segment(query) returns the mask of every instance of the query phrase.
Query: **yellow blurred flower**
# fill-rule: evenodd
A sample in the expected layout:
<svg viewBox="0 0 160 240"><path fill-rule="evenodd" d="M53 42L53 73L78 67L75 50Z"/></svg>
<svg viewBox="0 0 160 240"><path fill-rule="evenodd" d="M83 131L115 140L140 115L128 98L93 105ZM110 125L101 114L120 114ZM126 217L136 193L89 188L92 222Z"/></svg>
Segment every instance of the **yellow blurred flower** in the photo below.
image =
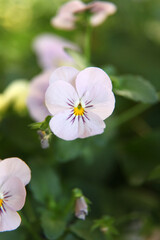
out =
<svg viewBox="0 0 160 240"><path fill-rule="evenodd" d="M8 86L2 94L0 94L0 113L5 113L8 109L11 105L12 106L14 110L20 114L26 109L26 100L28 93L28 87L29 85L27 81L25 80L16 80Z"/></svg>

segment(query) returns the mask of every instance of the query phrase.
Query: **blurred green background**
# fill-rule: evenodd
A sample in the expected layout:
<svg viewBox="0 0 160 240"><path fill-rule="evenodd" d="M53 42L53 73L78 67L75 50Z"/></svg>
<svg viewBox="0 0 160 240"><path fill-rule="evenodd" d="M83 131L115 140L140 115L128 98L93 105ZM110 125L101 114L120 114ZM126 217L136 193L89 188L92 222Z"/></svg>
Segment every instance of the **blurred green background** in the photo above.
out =
<svg viewBox="0 0 160 240"><path fill-rule="evenodd" d="M81 188L85 196L92 200L91 209L88 219L98 219L104 215L108 215L114 218L116 227L120 233L112 239L125 240L147 240L160 239L160 168L156 168L160 165L160 156L159 152L160 144L160 113L158 104L154 105L145 112L127 122L116 127L112 127L112 122L124 111L134 106L135 102L116 96L116 108L112 117L106 121L105 134L87 139L68 142L53 137L50 148L45 150L41 149L36 131L30 129L28 125L33 122L27 111L20 115L16 114L11 107L0 122L0 159L16 156L22 158L32 168L32 180L28 188L28 197L32 206L32 210L27 200L24 212L28 220L38 226L36 231L40 233L42 239L64 239L68 240L77 239L94 239L87 237L84 233L80 234L72 227L73 234L66 235L56 238L48 236L44 223L39 219L44 219L43 215L46 209L56 209L55 220L57 216L62 219L65 203L70 197L72 189L76 187ZM115 0L118 9L116 14L110 17L99 27L93 30L91 42L91 61L95 66L102 67L110 64L119 75L128 73L142 76L153 84L157 91L160 92L160 0ZM50 20L55 14L59 6L66 1L46 0L0 0L0 93L12 82L18 79L25 79L29 81L36 75L41 72L35 55L32 50L32 41L37 35L48 32L57 34L73 41L81 46L81 40L75 31L67 32L54 29L50 24ZM0 239L5 240L14 237L18 240L32 239L33 233L23 222L19 229L10 233L0 233ZM53 207L57 199L60 204ZM33 209L35 213L31 219Z"/></svg>

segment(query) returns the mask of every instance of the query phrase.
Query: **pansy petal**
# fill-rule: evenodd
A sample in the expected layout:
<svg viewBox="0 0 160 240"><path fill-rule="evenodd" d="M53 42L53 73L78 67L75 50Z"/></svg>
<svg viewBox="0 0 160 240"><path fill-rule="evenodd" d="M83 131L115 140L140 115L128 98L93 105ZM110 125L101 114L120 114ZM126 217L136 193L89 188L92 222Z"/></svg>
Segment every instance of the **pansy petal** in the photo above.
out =
<svg viewBox="0 0 160 240"><path fill-rule="evenodd" d="M50 114L45 105L45 92L47 89L49 85L49 79L53 71L53 69L51 70L45 71L34 78L32 79L29 90L27 101L27 106L30 114L33 119L39 122L43 121L46 117Z"/></svg>
<svg viewBox="0 0 160 240"><path fill-rule="evenodd" d="M98 85L102 87L102 88L105 86L110 89L112 89L112 85L111 81L109 77L102 69L95 67L89 67L78 73L76 80L76 88L78 92L80 98L82 98L84 94L88 91L91 91L95 86L95 89Z"/></svg>
<svg viewBox="0 0 160 240"><path fill-rule="evenodd" d="M94 2L90 4L91 10L93 13L93 14L90 19L91 25L93 26L97 26L101 24L108 16L113 14L115 13L117 9L116 5L110 2L107 2L98 1Z"/></svg>
<svg viewBox="0 0 160 240"><path fill-rule="evenodd" d="M97 135L102 133L104 132L105 124L101 118L95 114L91 112L88 111L85 115L88 117L83 116L85 117L82 120L82 117L80 118L79 123L79 138L85 138L91 136Z"/></svg>
<svg viewBox="0 0 160 240"><path fill-rule="evenodd" d="M101 100L100 98L98 99L103 101L99 102L97 101L98 97L94 99L93 100L91 103L92 104L95 106L91 109L92 112L96 114L103 120L109 117L112 113L115 107L115 98L113 92L109 89L105 89L104 87L103 91L99 92L100 96L101 94Z"/></svg>
<svg viewBox="0 0 160 240"><path fill-rule="evenodd" d="M72 67L62 66L64 67L57 68L53 73L50 78L49 83L51 84L55 82L56 81L64 81L69 83L73 85L74 87L75 85L75 80L77 76L77 75L79 72L78 70Z"/></svg>
<svg viewBox="0 0 160 240"><path fill-rule="evenodd" d="M24 185L28 184L31 178L31 171L27 164L25 162L18 158L7 158L0 162L0 176L15 176L19 178L22 182Z"/></svg>
<svg viewBox="0 0 160 240"><path fill-rule="evenodd" d="M10 210L12 209L6 208L6 212L1 213L0 216L0 232L6 231L10 231L16 229L18 226L19 228L19 226L21 222L21 218L17 212Z"/></svg>
<svg viewBox="0 0 160 240"><path fill-rule="evenodd" d="M54 116L51 120L49 124L51 129L56 136L65 140L73 140L77 138L78 138L78 117L75 117L71 112L71 110L67 110L67 111L60 113Z"/></svg>
<svg viewBox="0 0 160 240"><path fill-rule="evenodd" d="M64 81L57 81L50 85L49 86L46 92L45 99L46 105L51 114L54 115L62 111L64 111L72 107L73 107L75 100L79 99L78 98L78 96L73 86L70 84Z"/></svg>
<svg viewBox="0 0 160 240"><path fill-rule="evenodd" d="M88 68L79 73L76 80L76 86L79 96L82 100L86 108L96 114L104 120L105 119L109 116L110 116L114 109L115 104L115 100L114 95L111 90L112 86L113 85L110 86L111 82L107 74L102 70L98 68L95 68L91 67L93 68ZM85 75L86 72L86 77Z"/></svg>
<svg viewBox="0 0 160 240"><path fill-rule="evenodd" d="M63 5L62 6L59 10L59 13L62 14L70 13L72 14L78 11L80 11L84 9L85 7L85 5L82 1L78 0L74 0L70 1Z"/></svg>
<svg viewBox="0 0 160 240"><path fill-rule="evenodd" d="M21 210L24 205L26 196L26 192L24 184L21 182L19 178L15 177L10 177L7 179L4 178L4 181L0 187L0 190L3 194L5 207L7 205L9 207L13 210L16 211Z"/></svg>
<svg viewBox="0 0 160 240"><path fill-rule="evenodd" d="M73 30L75 27L75 17L71 14L60 14L55 17L51 19L51 25L57 28L62 29L69 30Z"/></svg>
<svg viewBox="0 0 160 240"><path fill-rule="evenodd" d="M77 0L73 0L68 2L63 5L62 6L59 10L57 14L54 18L51 19L51 23L53 26L61 29L70 30L74 29L75 27L76 16L74 14L79 11L83 11L81 10L85 9L85 4L81 1Z"/></svg>

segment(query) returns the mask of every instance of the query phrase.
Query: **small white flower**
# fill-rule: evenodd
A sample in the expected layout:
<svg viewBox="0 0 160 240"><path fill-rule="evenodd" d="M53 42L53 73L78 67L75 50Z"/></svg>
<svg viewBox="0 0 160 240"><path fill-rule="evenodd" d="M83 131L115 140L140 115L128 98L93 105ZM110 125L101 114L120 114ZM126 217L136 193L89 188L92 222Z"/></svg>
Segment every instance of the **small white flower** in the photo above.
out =
<svg viewBox="0 0 160 240"><path fill-rule="evenodd" d="M73 140L77 138L84 138L95 135L103 133L105 126L104 120L111 115L114 109L115 104L115 100L114 95L112 91L112 86L111 81L107 74L102 70L100 68L92 67L87 68L80 72L76 69L72 67L61 67L54 71L52 75L50 80L50 84L46 92L45 98L46 100L46 105L49 111L54 117L50 120L50 127L53 133L59 137L65 140Z"/></svg>

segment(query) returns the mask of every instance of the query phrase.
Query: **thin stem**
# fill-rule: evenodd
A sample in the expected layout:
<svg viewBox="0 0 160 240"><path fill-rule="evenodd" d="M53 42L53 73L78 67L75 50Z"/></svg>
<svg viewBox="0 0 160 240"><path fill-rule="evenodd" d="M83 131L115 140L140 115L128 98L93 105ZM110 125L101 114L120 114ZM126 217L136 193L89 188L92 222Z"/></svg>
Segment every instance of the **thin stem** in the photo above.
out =
<svg viewBox="0 0 160 240"><path fill-rule="evenodd" d="M90 63L91 53L91 27L88 22L87 24L85 36L84 45L84 51L87 63Z"/></svg>
<svg viewBox="0 0 160 240"><path fill-rule="evenodd" d="M115 118L117 119L112 120L111 125L111 127L117 127L122 124L123 124L128 121L140 114L144 112L144 111L148 109L153 105L149 104L143 104L141 103L134 106L134 107L130 109L119 115L119 117Z"/></svg>

